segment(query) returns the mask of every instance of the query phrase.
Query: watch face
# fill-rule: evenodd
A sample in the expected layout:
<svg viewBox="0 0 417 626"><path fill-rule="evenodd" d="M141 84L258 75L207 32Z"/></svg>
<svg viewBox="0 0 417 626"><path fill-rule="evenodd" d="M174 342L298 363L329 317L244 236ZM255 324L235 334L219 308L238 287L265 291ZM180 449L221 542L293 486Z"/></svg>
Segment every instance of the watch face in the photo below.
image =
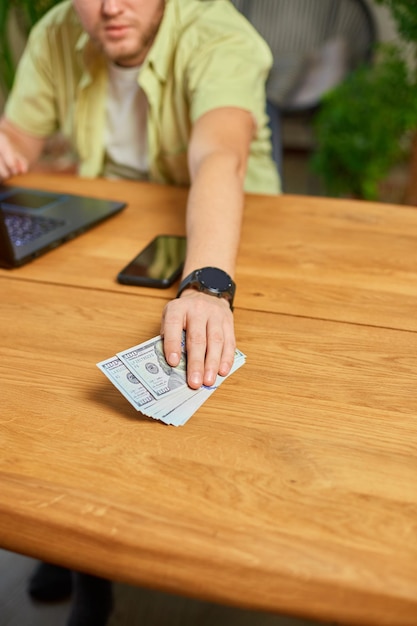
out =
<svg viewBox="0 0 417 626"><path fill-rule="evenodd" d="M201 284L206 288L220 293L229 291L232 287L232 282L230 278L227 273L217 268L207 267L199 271L198 275L198 279Z"/></svg>

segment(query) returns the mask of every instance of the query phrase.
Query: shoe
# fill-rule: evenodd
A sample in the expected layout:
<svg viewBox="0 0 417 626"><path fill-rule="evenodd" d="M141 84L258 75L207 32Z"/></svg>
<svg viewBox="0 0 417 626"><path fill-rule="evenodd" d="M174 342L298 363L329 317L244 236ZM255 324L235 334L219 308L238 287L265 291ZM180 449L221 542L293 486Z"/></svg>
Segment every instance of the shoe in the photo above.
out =
<svg viewBox="0 0 417 626"><path fill-rule="evenodd" d="M73 588L72 572L65 568L42 562L38 565L29 580L28 588L28 592L32 599L41 602L57 602L65 600L71 596Z"/></svg>

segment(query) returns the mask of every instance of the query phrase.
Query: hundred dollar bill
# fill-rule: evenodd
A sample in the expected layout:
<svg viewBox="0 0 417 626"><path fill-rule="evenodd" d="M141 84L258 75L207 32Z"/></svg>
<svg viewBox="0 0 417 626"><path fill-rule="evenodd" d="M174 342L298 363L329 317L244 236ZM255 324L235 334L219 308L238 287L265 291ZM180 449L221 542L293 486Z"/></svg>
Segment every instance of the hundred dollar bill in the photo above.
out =
<svg viewBox="0 0 417 626"><path fill-rule="evenodd" d="M179 388L187 388L186 375L186 364L185 341L183 337L182 344L182 351L179 365L175 367L171 367L165 359L163 349L163 340L159 335L143 343L135 346L127 350L117 353L117 356L139 380L152 394L156 399L160 399L178 392Z"/></svg>
<svg viewBox="0 0 417 626"><path fill-rule="evenodd" d="M163 339L159 336L140 344L96 364L99 368L132 405L137 410L148 416L161 421L166 424L178 426L185 424L190 418L223 382L228 377L244 364L246 357L241 351L236 349L234 362L230 373L225 377L218 376L213 386L208 387L203 385L199 390L191 389L186 382L186 365L185 340L183 336L181 361L177 372L166 363L163 353Z"/></svg>
<svg viewBox="0 0 417 626"><path fill-rule="evenodd" d="M131 404L138 410L143 410L151 405L155 403L155 399L133 374L124 364L120 359L115 356L98 363L97 366L118 389Z"/></svg>

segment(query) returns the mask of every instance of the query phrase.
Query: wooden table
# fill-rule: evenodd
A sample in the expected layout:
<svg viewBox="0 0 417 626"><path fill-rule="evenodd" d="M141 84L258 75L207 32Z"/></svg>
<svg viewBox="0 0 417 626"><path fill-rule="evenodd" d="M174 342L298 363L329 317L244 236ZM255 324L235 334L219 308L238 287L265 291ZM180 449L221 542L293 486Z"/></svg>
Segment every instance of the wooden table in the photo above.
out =
<svg viewBox="0 0 417 626"><path fill-rule="evenodd" d="M113 280L119 268L157 232L182 232L185 190L135 183L75 181L78 190L129 201L129 208L107 223L18 270L0 272L2 346L0 437L0 543L1 547L118 580L233 605L350 624L380 626L415 626L417 622L417 402L416 264L417 210L319 198L248 196L237 278L236 327L238 346L247 356L247 363L224 384L183 428L168 427L139 415L94 366L96 362L158 333L161 309L174 292L122 287ZM74 179L26 176L18 184L73 191Z"/></svg>
<svg viewBox="0 0 417 626"><path fill-rule="evenodd" d="M236 279L238 284L236 306L248 309L417 331L417 208L366 202L283 195L279 196L248 196ZM15 277L61 284L90 287L133 294L132 288L119 285L115 282L116 273L155 235L161 233L184 234L186 189L152 185L147 183L86 180L34 174L15 179L17 184L72 192L81 191L96 196L127 200L129 206L119 215L60 249L13 273ZM139 292L152 297L160 297L158 290L149 289ZM172 297L176 291L174 287L163 294Z"/></svg>

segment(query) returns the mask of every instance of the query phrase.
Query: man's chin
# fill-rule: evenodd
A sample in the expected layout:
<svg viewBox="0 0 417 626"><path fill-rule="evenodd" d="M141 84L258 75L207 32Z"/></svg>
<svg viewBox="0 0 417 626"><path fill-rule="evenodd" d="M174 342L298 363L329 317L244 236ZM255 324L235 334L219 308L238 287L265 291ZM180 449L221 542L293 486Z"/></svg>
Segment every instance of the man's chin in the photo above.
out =
<svg viewBox="0 0 417 626"><path fill-rule="evenodd" d="M132 67L139 66L143 61L144 56L142 52L137 50L129 50L123 49L119 46L111 45L106 45L103 49L104 54L108 60L117 65L128 67Z"/></svg>

